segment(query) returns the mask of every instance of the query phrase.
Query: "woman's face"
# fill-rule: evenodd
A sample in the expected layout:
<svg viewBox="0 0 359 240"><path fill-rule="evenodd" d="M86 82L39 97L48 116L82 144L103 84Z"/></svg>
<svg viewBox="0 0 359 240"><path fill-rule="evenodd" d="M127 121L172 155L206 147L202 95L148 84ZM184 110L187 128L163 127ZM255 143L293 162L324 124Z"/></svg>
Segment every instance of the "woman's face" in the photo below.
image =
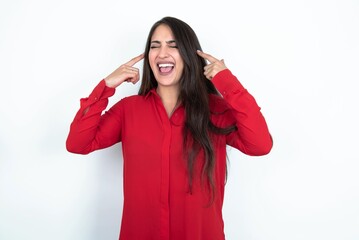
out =
<svg viewBox="0 0 359 240"><path fill-rule="evenodd" d="M157 81L159 87L179 87L179 81L182 75L183 69L184 67L183 60L179 53L176 42L173 36L171 29L166 25L161 24L157 27L152 36L150 45L149 56L149 60L150 66Z"/></svg>

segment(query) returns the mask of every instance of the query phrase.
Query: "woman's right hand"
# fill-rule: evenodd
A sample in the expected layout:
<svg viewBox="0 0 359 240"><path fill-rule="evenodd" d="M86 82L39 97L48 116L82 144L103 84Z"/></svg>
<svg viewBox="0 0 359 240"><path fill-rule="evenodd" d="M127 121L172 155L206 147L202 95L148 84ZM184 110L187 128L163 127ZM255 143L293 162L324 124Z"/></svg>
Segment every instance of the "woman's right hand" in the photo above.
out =
<svg viewBox="0 0 359 240"><path fill-rule="evenodd" d="M139 71L140 70L132 65L134 65L138 62L144 58L144 54L140 54L139 56L135 57L128 62L124 64L119 67L113 72L105 78L105 82L107 87L115 88L124 82L131 82L134 84L138 82L140 78Z"/></svg>

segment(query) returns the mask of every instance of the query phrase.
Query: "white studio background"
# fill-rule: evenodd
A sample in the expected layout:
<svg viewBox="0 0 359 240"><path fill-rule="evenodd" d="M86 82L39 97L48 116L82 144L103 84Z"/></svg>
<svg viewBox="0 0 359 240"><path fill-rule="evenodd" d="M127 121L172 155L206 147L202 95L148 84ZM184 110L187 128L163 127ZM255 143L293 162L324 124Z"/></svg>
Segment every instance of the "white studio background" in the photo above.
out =
<svg viewBox="0 0 359 240"><path fill-rule="evenodd" d="M274 139L274 148L269 155L261 157L246 156L234 149L229 149L229 174L224 209L226 239L259 240L352 240L359 239L359 141L358 90L359 70L359 2L355 0L321 0L287 1L283 0L225 1L90 1L0 0L0 115L0 240L34 239L39 240L117 240L122 210L122 162L120 145L84 156L67 153L65 149L65 141L71 121L79 106L79 98L87 96L97 83L121 64L142 52L149 29L155 21L167 15L177 17L189 23L195 30L205 51L216 57L225 59L226 64L256 98L266 118ZM122 85L111 99L110 106L124 96L137 93L138 85Z"/></svg>

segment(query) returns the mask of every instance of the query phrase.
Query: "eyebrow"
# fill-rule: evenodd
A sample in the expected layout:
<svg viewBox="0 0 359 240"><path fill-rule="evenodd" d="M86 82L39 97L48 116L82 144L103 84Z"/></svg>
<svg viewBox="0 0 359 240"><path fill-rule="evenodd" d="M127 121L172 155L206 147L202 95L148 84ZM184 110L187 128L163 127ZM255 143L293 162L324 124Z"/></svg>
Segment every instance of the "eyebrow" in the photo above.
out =
<svg viewBox="0 0 359 240"><path fill-rule="evenodd" d="M165 42L168 44L176 43L176 41L174 40L170 40ZM150 44L154 43L161 44L161 42L157 40L155 40L150 42L152 43Z"/></svg>

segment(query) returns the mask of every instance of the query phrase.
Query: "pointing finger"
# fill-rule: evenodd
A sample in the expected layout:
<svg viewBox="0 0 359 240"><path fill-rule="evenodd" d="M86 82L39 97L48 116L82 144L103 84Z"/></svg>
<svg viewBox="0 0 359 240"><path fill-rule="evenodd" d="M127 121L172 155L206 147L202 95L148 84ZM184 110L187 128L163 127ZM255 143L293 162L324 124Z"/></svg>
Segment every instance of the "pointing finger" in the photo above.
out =
<svg viewBox="0 0 359 240"><path fill-rule="evenodd" d="M127 65L132 66L144 58L144 53L141 54L133 58L128 62L124 65Z"/></svg>
<svg viewBox="0 0 359 240"><path fill-rule="evenodd" d="M203 52L199 50L197 50L197 54L203 58L207 60L211 63L219 61L219 60L215 58L209 54Z"/></svg>

